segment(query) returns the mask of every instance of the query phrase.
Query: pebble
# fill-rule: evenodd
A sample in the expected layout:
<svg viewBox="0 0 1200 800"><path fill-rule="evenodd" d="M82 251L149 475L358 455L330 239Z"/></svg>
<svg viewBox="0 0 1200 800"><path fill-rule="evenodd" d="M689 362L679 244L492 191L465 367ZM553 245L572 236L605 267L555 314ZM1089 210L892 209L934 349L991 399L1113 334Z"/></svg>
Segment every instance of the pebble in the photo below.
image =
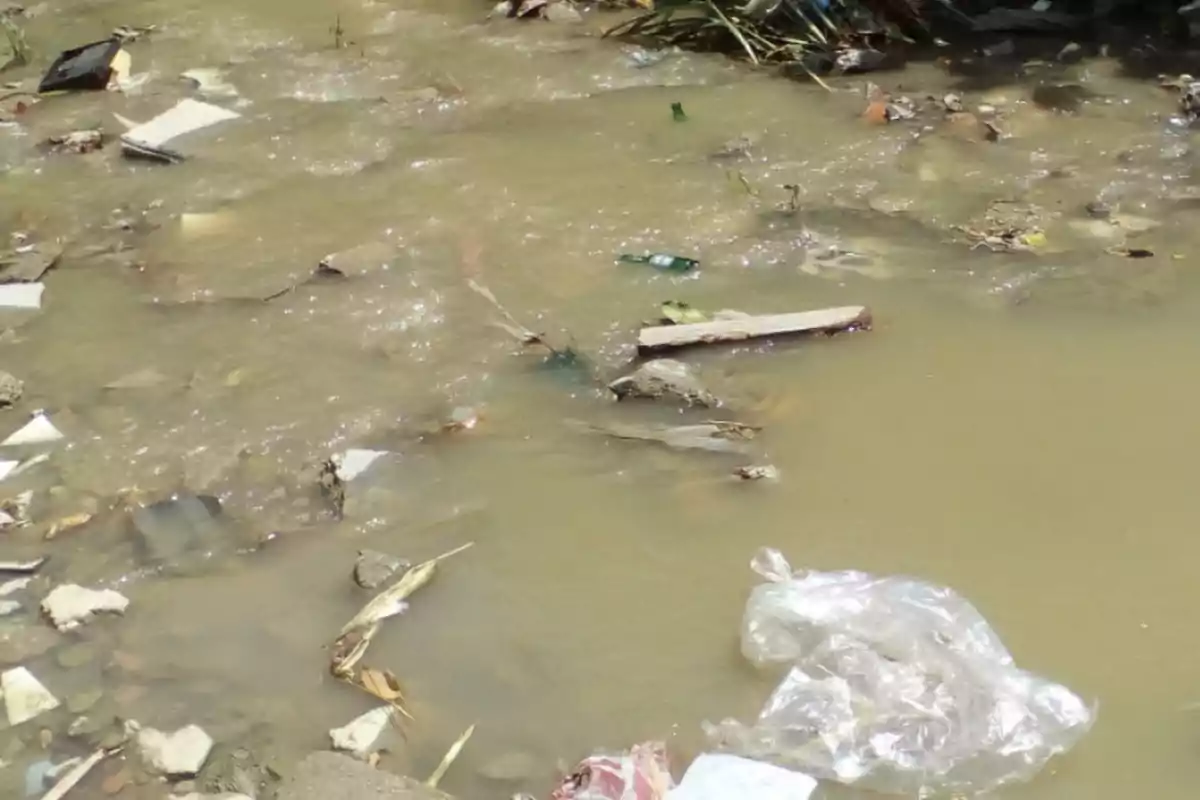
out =
<svg viewBox="0 0 1200 800"><path fill-rule="evenodd" d="M213 747L213 740L203 729L195 725L190 725L168 734L152 728L144 728L136 735L143 762L158 772L168 776L193 776L201 770Z"/></svg>
<svg viewBox="0 0 1200 800"><path fill-rule="evenodd" d="M82 666L93 660L96 654L94 646L85 642L67 646L56 651L55 658L57 664L65 669L71 669Z"/></svg>
<svg viewBox="0 0 1200 800"><path fill-rule="evenodd" d="M5 407L13 405L19 400L23 393L23 383L8 372L0 371L0 407Z"/></svg>
<svg viewBox="0 0 1200 800"><path fill-rule="evenodd" d="M126 788L132 780L132 774L129 766L124 766L115 772L107 776L102 782L100 788L103 793L110 796L118 794Z"/></svg>
<svg viewBox="0 0 1200 800"><path fill-rule="evenodd" d="M480 775L493 781L513 783L530 779L539 770L539 761L529 753L521 751L514 751L499 755L486 761L479 769Z"/></svg>
<svg viewBox="0 0 1200 800"><path fill-rule="evenodd" d="M358 554L354 567L353 578L360 587L368 589L374 589L381 585L402 569L407 569L410 565L409 561L374 550L361 550Z"/></svg>
<svg viewBox="0 0 1200 800"><path fill-rule="evenodd" d="M99 689L95 689L82 692L72 695L67 698L66 705L68 711L73 714L81 714L92 708L103 696L103 691Z"/></svg>

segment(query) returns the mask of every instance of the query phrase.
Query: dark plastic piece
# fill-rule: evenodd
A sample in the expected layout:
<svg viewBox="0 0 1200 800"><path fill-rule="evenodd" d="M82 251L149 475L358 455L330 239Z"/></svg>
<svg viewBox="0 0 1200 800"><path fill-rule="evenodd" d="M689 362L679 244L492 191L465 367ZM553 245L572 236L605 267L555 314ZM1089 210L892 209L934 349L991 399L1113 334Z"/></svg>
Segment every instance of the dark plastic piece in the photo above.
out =
<svg viewBox="0 0 1200 800"><path fill-rule="evenodd" d="M111 76L111 62L122 45L121 39L115 37L63 52L50 67L37 89L39 93L64 90L102 90L107 87Z"/></svg>

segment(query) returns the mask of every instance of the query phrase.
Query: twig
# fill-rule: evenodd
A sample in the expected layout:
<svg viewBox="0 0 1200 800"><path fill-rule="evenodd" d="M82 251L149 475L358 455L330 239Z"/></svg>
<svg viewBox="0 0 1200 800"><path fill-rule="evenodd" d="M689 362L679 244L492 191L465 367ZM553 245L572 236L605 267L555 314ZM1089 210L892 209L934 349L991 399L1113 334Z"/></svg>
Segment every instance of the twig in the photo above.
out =
<svg viewBox="0 0 1200 800"><path fill-rule="evenodd" d="M712 0L705 0L708 6L740 43L748 55L753 64L759 65L759 60L752 47L738 28L732 23Z"/></svg>
<svg viewBox="0 0 1200 800"><path fill-rule="evenodd" d="M435 788L458 756L466 743L470 739L475 729L475 724L472 724L450 747L439 765L426 781L425 785L431 788Z"/></svg>

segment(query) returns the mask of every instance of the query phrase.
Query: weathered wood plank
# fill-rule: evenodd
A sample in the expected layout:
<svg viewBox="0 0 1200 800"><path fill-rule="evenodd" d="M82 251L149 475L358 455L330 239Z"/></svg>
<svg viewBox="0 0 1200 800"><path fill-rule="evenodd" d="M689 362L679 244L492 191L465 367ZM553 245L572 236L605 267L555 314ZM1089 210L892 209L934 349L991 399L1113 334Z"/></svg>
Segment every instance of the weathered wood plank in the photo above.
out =
<svg viewBox="0 0 1200 800"><path fill-rule="evenodd" d="M750 316L696 323L647 327L640 330L638 338L639 353L645 354L694 345L724 343L774 336L810 333L831 333L855 328L870 329L872 316L865 306L848 306L784 314Z"/></svg>

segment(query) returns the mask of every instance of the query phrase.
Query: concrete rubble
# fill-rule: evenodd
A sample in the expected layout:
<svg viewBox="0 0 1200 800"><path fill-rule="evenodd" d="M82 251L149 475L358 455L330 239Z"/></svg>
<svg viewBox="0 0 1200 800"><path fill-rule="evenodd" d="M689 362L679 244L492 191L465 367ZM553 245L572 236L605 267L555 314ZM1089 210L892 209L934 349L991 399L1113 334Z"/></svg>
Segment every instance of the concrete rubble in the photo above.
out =
<svg viewBox="0 0 1200 800"><path fill-rule="evenodd" d="M213 739L198 725L189 725L172 733L167 733L151 728L142 728L137 735L137 743L143 760L147 766L164 775L171 777L184 777L196 775L204 765L213 747Z"/></svg>
<svg viewBox="0 0 1200 800"><path fill-rule="evenodd" d="M90 589L74 584L63 584L51 591L42 601L41 608L59 631L67 631L78 627L88 621L94 614L105 612L123 614L130 602L127 598L114 590L98 590Z"/></svg>

